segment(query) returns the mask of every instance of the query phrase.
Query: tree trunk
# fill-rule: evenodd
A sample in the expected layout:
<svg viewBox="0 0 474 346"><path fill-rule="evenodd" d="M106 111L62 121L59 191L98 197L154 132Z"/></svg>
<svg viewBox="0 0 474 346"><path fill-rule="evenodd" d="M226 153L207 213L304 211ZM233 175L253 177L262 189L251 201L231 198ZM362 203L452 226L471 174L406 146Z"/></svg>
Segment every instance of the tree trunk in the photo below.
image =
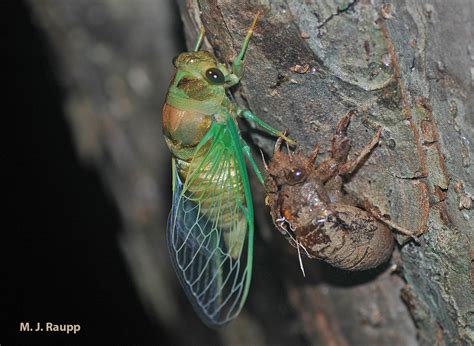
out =
<svg viewBox="0 0 474 346"><path fill-rule="evenodd" d="M170 62L177 49L169 30L170 3L138 2L30 1L54 48L69 95L66 106L81 158L96 165L117 201L124 220L124 232L120 242L146 307L170 332L178 344L220 342L224 344L365 345L466 345L474 342L474 306L472 285L473 173L471 165L473 129L473 62L472 29L473 1L466 0L456 2L399 0L388 3L377 0L352 1L278 0L273 1L189 0L179 2L189 48L193 44L200 24L206 28L206 45L222 62L230 62L241 46L246 29L257 10L263 10L248 52L245 76L234 94L238 102L278 129L286 129L305 151L320 143L322 154L327 154L336 122L351 108L358 111L349 128L353 156L368 142L376 126L383 126L381 143L345 185L346 190L366 198L396 222L410 229L424 231L419 245L398 235L399 246L388 264L367 272L343 272L315 260L304 260L306 279L301 274L296 253L273 227L264 201L264 190L253 180L257 227L253 282L246 307L237 320L214 333L201 325L186 302L171 271L164 236L170 186L168 156L159 126L160 114L171 66ZM271 157L275 140L245 124L249 140Z"/></svg>

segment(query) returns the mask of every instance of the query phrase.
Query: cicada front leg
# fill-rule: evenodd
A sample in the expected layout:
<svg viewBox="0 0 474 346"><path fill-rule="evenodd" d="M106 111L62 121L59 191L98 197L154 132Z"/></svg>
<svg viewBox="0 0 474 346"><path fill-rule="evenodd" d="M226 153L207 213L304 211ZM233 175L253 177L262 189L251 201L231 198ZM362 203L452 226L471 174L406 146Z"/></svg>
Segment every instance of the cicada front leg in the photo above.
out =
<svg viewBox="0 0 474 346"><path fill-rule="evenodd" d="M242 77L245 69L245 57L251 38L252 38L254 29L257 21L262 12L258 11L255 16L250 26L247 31L243 44L239 53L233 60L232 65L232 73L228 74L225 78L225 83L226 88L230 87L238 83Z"/></svg>
<svg viewBox="0 0 474 346"><path fill-rule="evenodd" d="M201 26L200 29L197 40L195 44L194 49L195 52L199 51L200 48L204 39L205 34L205 30L204 26Z"/></svg>
<svg viewBox="0 0 474 346"><path fill-rule="evenodd" d="M233 74L237 76L238 80L242 77L245 67L245 55L249 45L250 39L252 38L254 29L257 21L262 12L258 11L255 16L252 23L248 29L241 49L238 55L234 59L232 64L232 68Z"/></svg>

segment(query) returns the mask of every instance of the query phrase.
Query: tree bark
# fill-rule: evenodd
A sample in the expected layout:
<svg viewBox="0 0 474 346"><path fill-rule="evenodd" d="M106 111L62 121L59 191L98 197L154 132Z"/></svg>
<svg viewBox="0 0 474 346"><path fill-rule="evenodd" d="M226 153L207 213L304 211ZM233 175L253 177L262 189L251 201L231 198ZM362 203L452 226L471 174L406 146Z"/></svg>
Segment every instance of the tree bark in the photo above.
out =
<svg viewBox="0 0 474 346"><path fill-rule="evenodd" d="M441 1L430 2L398 1L387 3L380 1L271 1L253 5L247 1L199 1L199 13L195 5L181 8L190 22L187 31L195 32L197 25L204 24L211 45L220 59L229 63L240 47L246 26L259 8L265 12L256 30L248 57L246 73L240 89L241 101L275 127L288 129L291 137L307 150L319 142L327 152L336 121L350 109L357 109L360 115L352 122L350 132L354 153L364 145L377 125L383 126L382 141L369 159L353 176L346 188L359 196L367 197L393 220L410 229L426 231L419 246L411 242L402 247L400 258L392 261L402 272L391 274L393 266L370 276L365 273L344 275L326 267L319 284L296 282L283 275L289 302L299 318L298 325L311 343L340 344L452 344L472 342L473 305L470 256L473 224L471 210L459 208L460 199L472 198L473 178L470 162L473 147L467 138L472 138L474 121L472 111L472 76L470 69L473 49L466 44L472 34L469 24L473 6L469 0L447 5ZM273 140L254 133L252 139L269 154L272 150ZM268 225L268 215L258 219L260 230ZM318 265L306 260L305 267ZM295 258L292 271L298 271ZM329 282L331 277L337 277L337 282ZM281 236L272 229L274 238Z"/></svg>
<svg viewBox="0 0 474 346"><path fill-rule="evenodd" d="M456 2L397 0L390 3L379 0L274 1L188 0L179 1L188 47L193 44L200 24L207 28L205 47L224 62L230 62L240 48L247 27L258 9L264 13L257 25L247 56L246 72L239 87L232 91L238 101L277 129L286 129L305 151L320 143L322 155L327 154L336 122L351 108L359 112L350 124L351 157L368 142L376 126L383 126L382 138L377 148L345 185L348 191L368 199L396 222L409 229L425 231L419 245L397 235L400 244L389 263L375 270L357 273L337 270L315 260L304 260L306 279L301 274L296 253L273 227L264 202L264 190L252 180L257 226L253 282L246 307L237 320L214 333L201 325L185 301L171 270L164 237L170 186L169 161L158 123L171 69L170 59L178 50L169 30L170 3L136 2L43 1L30 3L51 42L68 95L66 106L81 157L98 168L116 200L123 217L123 237L119 240L146 307L159 322L168 328L178 344L188 343L330 345L466 345L474 342L474 314L472 266L473 211L470 207L474 193L471 159L473 152L473 46L469 44L472 30L473 1L466 0ZM275 139L267 136L245 123L247 140L271 156Z"/></svg>

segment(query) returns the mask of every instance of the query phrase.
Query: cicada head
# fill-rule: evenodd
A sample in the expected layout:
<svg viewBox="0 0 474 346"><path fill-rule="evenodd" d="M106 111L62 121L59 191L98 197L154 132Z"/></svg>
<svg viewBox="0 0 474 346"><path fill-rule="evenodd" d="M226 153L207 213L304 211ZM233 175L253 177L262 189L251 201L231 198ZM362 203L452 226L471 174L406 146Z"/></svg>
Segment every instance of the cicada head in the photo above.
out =
<svg viewBox="0 0 474 346"><path fill-rule="evenodd" d="M275 225L281 229L281 220L291 224L294 230L298 229L303 225L314 220L325 220L330 213L327 208L328 198L324 185L315 174L315 161L319 147L317 145L310 155L306 155L298 149L292 152L288 147L286 152L281 150L282 142L281 137L276 143L273 157L266 167L267 172L267 176L265 180L265 186L267 194L267 204L270 208Z"/></svg>
<svg viewBox="0 0 474 346"><path fill-rule="evenodd" d="M185 93L189 98L200 101L206 101L214 99L220 99L224 97L228 80L227 78L230 74L226 67L218 62L214 55L206 51L195 51L191 52L184 52L177 56L172 62L176 68L176 74L171 84Z"/></svg>
<svg viewBox="0 0 474 346"><path fill-rule="evenodd" d="M298 149L295 151L291 151L288 147L286 152L282 151L281 147L284 140L280 137L276 142L272 159L266 167L268 184L273 180L277 187L284 185L297 185L305 183L305 182L314 170L314 163L320 146L316 146L310 156L306 156Z"/></svg>

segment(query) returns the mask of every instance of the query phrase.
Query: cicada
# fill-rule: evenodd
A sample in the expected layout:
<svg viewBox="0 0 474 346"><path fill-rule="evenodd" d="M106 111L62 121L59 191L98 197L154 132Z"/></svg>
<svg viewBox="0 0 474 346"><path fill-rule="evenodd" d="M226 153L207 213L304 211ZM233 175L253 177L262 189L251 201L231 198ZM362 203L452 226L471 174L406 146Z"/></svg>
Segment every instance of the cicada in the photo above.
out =
<svg viewBox="0 0 474 346"><path fill-rule="evenodd" d="M226 324L238 315L247 297L251 280L254 236L254 216L251 193L245 158L250 164L259 180L263 185L263 178L251 154L249 147L240 135L237 118L242 117L260 126L270 134L286 138L283 134L261 120L248 109L243 109L228 96L228 88L237 84L243 76L246 52L260 13L257 13L248 29L239 54L234 58L230 70L211 53L200 49L206 30L201 29L193 51L182 53L173 60L176 71L169 88L162 114L164 136L172 155L173 189L172 208L167 223L167 241L174 268L184 289L196 312L208 326L217 326Z"/></svg>

